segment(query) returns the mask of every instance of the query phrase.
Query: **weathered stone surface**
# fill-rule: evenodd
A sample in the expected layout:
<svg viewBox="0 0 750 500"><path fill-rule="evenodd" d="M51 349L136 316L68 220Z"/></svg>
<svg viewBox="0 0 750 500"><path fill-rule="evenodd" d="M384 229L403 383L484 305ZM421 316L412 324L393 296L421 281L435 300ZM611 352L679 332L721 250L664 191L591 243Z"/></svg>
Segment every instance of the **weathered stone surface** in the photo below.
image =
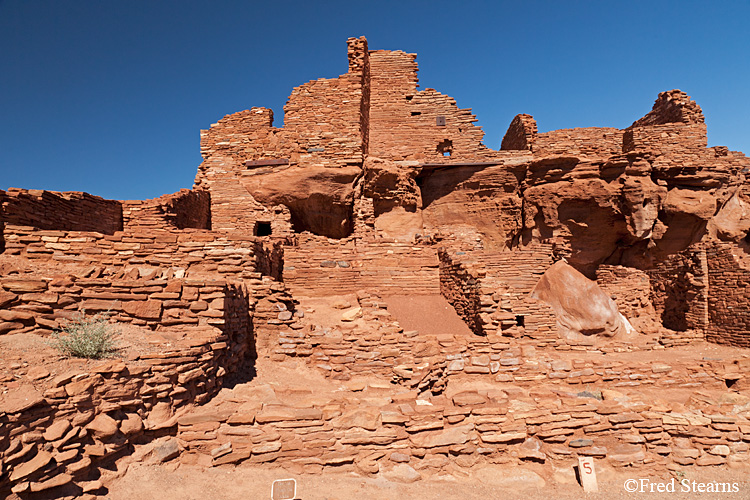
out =
<svg viewBox="0 0 750 500"><path fill-rule="evenodd" d="M37 482L31 483L30 488L32 492L39 492L71 483L73 479L71 475L64 473L58 474L51 478L45 481L41 482Z"/></svg>
<svg viewBox="0 0 750 500"><path fill-rule="evenodd" d="M123 310L129 314L136 317L146 319L159 319L162 312L162 302L157 300L147 300L145 301L132 301L123 303Z"/></svg>
<svg viewBox="0 0 750 500"><path fill-rule="evenodd" d="M0 402L0 410L9 414L21 412L38 405L44 403L44 398L33 386L27 385L23 385L14 390L9 391Z"/></svg>
<svg viewBox="0 0 750 500"><path fill-rule="evenodd" d="M155 463L162 463L176 458L180 452L180 448L177 439L173 438L170 438L165 441L155 446L153 450L152 458Z"/></svg>
<svg viewBox="0 0 750 500"><path fill-rule="evenodd" d="M399 464L389 471L384 473L385 477L392 481L407 483L412 483L421 479L422 475L412 467L406 464Z"/></svg>
<svg viewBox="0 0 750 500"><path fill-rule="evenodd" d="M69 421L64 419L57 420L45 430L43 436L46 441L55 441L59 439L69 431L72 427Z"/></svg>
<svg viewBox="0 0 750 500"><path fill-rule="evenodd" d="M588 447L593 445L593 441L589 439L575 439L577 440L572 440L569 444L570 447L577 448Z"/></svg>
<svg viewBox="0 0 750 500"><path fill-rule="evenodd" d="M317 420L321 419L323 415L321 410L313 408L295 408L272 405L264 407L261 411L256 414L255 421L262 424L265 423L281 421L302 420Z"/></svg>
<svg viewBox="0 0 750 500"><path fill-rule="evenodd" d="M458 406L470 406L482 404L486 403L487 399L483 396L475 392L466 391L453 395L453 402Z"/></svg>
<svg viewBox="0 0 750 500"><path fill-rule="evenodd" d="M441 431L430 431L422 432L412 435L409 439L415 447L422 448L433 448L443 446L447 446L466 443L469 439L471 433L473 429L473 424L451 427Z"/></svg>
<svg viewBox="0 0 750 500"><path fill-rule="evenodd" d="M100 439L106 439L117 433L118 429L117 421L103 413L96 416L93 421L89 423L86 427L87 430Z"/></svg>
<svg viewBox="0 0 750 500"><path fill-rule="evenodd" d="M129 436L134 435L140 433L144 429L144 425L141 417L137 414L132 413L128 413L124 419L120 422L120 430L124 435Z"/></svg>
<svg viewBox="0 0 750 500"><path fill-rule="evenodd" d="M354 321L362 316L362 310L359 306L355 308L351 309L342 313L341 317L341 321L348 322Z"/></svg>
<svg viewBox="0 0 750 500"><path fill-rule="evenodd" d="M592 281L563 261L558 261L547 270L535 287L531 296L550 305L555 312L560 333L566 338L577 339L583 336L593 335L624 338L632 337L636 332L618 310L614 301L608 296Z"/></svg>
<svg viewBox="0 0 750 500"><path fill-rule="evenodd" d="M47 465L53 458L52 454L45 451L39 451L33 458L14 468L10 475L10 480L14 482L27 477Z"/></svg>
<svg viewBox="0 0 750 500"><path fill-rule="evenodd" d="M527 432L509 432L505 433L490 433L482 434L481 437L482 441L489 443L508 443L516 441L520 441L525 440L527 436Z"/></svg>

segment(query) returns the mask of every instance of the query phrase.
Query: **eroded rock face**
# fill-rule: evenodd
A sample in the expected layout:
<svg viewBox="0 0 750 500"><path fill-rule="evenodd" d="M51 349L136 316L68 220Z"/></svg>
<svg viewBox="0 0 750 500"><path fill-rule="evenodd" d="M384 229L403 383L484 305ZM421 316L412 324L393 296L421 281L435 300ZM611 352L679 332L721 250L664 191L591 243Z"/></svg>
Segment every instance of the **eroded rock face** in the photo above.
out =
<svg viewBox="0 0 750 500"><path fill-rule="evenodd" d="M567 339L578 339L584 336L594 336L615 337L622 339L635 336L636 332L625 317L619 312L614 301L594 283L564 261L558 261L547 270L531 293L531 297L544 302L551 306L555 313L560 334Z"/></svg>
<svg viewBox="0 0 750 500"><path fill-rule="evenodd" d="M298 166L261 175L241 178L241 184L253 198L264 206L285 205L290 209L292 226L299 232L307 230L314 233L336 238L344 237L351 232L353 198L354 200L354 182L361 172L360 168L347 166L338 168L312 167L302 167Z"/></svg>

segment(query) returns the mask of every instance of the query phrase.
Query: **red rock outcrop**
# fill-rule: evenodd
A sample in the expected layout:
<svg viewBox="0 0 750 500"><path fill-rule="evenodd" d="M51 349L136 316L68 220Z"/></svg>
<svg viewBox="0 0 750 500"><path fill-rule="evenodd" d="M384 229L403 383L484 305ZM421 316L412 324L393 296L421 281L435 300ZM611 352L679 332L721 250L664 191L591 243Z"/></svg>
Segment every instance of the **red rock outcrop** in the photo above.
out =
<svg viewBox="0 0 750 500"><path fill-rule="evenodd" d="M636 332L627 320L619 311L616 303L593 282L562 260L552 265L538 282L531 294L532 298L543 301L552 307L556 314L558 329L564 337L574 339L583 336L625 337L633 336Z"/></svg>

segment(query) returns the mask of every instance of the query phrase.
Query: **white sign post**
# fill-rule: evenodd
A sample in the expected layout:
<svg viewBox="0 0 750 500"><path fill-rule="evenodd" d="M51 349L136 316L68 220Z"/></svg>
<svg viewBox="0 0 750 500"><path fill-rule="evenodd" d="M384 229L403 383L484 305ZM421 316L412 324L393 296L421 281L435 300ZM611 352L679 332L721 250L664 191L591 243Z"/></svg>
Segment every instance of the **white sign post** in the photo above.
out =
<svg viewBox="0 0 750 500"><path fill-rule="evenodd" d="M282 479L280 480L275 480L272 485L272 493L271 500L292 500L296 498L296 491L297 485L295 479Z"/></svg>
<svg viewBox="0 0 750 500"><path fill-rule="evenodd" d="M585 492L598 492L598 487L594 465L594 459L591 457L582 457L578 456L579 464L579 474L581 479L581 483Z"/></svg>

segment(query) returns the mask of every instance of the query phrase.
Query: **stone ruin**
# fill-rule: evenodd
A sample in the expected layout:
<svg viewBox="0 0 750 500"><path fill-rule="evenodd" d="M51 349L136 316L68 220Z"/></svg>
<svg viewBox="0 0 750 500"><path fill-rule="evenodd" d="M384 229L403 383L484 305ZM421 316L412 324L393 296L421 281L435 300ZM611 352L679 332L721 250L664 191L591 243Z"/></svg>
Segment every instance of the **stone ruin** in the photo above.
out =
<svg viewBox="0 0 750 500"><path fill-rule="evenodd" d="M750 159L725 147L708 147L702 109L679 89L660 93L650 113L625 129L592 127L539 132L534 117L521 113L512 120L498 151L485 147L474 115L437 90L418 88L416 54L369 49L364 37L348 39L348 72L336 78L315 80L294 88L284 109L284 127L273 127L273 111L259 107L226 116L201 133L202 160L192 189L146 201L113 201L82 193L12 189L0 192L0 367L0 450L3 493L27 499L101 494L113 464L135 460L216 466L272 464L302 475L332 468L415 479L485 464L572 464L577 456L593 456L608 466L672 470L693 466L750 467L750 255ZM125 354L101 361L65 359L40 341L80 313L109 312L111 321L124 328ZM403 328L410 319L393 313L388 298L430 297L450 304L466 328L448 332ZM299 380L294 389L254 382L284 366L302 367L340 385L336 394ZM670 391L693 391L688 401L668 398ZM706 347L719 350L715 357L701 354Z"/></svg>

